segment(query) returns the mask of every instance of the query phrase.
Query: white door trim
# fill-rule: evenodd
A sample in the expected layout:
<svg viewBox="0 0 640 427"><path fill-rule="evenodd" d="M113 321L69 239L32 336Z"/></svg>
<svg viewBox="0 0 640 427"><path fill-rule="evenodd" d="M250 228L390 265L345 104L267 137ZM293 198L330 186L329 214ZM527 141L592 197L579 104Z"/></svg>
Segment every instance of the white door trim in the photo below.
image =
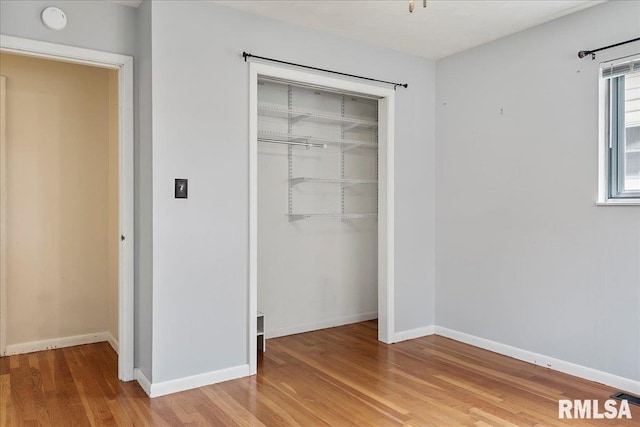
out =
<svg viewBox="0 0 640 427"><path fill-rule="evenodd" d="M120 380L127 381L133 380L134 356L134 128L133 57L129 56L9 36L0 34L0 51L42 58L62 61L118 70L119 80L119 214L120 234L126 238L120 243L119 254L119 339L118 375ZM0 334L6 337L6 309L0 311ZM0 308L6 308L6 293L0 292L1 303ZM0 354L4 353L5 347L0 348ZM2 282L0 287L6 288L6 283Z"/></svg>
<svg viewBox="0 0 640 427"><path fill-rule="evenodd" d="M7 224L6 216L7 206L6 159L6 76L0 76L0 109L3 109L0 113L0 356L4 355L6 350L6 330L7 294L7 288L6 284L7 278L7 238L6 240Z"/></svg>
<svg viewBox="0 0 640 427"><path fill-rule="evenodd" d="M379 175L378 244L378 339L388 344L393 343L394 331L394 163L394 129L395 93L393 89L341 79L293 69L252 62L249 67L249 247L248 356L251 376L257 373L257 342L256 338L257 324L257 306L258 216L258 188L257 93L257 81L259 76L272 77L379 97L379 134L378 171Z"/></svg>

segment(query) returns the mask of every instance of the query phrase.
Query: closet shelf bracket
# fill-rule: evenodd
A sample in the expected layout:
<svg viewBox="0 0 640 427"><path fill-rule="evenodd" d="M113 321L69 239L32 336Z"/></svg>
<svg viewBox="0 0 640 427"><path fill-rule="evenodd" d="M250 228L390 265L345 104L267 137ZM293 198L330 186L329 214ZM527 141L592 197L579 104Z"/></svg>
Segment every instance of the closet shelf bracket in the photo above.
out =
<svg viewBox="0 0 640 427"><path fill-rule="evenodd" d="M318 213L306 213L304 214L288 214L289 222L292 222L304 219L312 218L321 219L336 219L347 220L364 219L377 218L377 213L347 213L343 214L339 213L334 214Z"/></svg>
<svg viewBox="0 0 640 427"><path fill-rule="evenodd" d="M341 148L342 148L342 152L345 153L349 151L362 146L366 144L362 143L364 144L359 144L355 142L352 142L348 144L344 144Z"/></svg>
<svg viewBox="0 0 640 427"><path fill-rule="evenodd" d="M303 182L318 183L332 183L341 184L343 188L346 188L354 185L367 184L377 184L377 180L359 179L326 178L299 177L295 177L290 179L291 185L293 186L299 184Z"/></svg>

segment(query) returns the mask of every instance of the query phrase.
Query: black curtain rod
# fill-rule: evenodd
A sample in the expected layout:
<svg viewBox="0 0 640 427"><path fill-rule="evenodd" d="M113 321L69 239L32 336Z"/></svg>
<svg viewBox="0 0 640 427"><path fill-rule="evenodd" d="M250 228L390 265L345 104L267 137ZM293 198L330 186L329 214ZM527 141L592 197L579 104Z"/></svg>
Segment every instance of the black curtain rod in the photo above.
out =
<svg viewBox="0 0 640 427"><path fill-rule="evenodd" d="M595 60L596 56L595 55L596 52L608 49L622 45L630 43L637 41L640 41L640 38L634 38L636 39L631 39L626 41L611 45L592 50L585 51L585 50L578 52L578 56L579 58L583 58L588 55L591 54L592 56L592 60Z"/></svg>
<svg viewBox="0 0 640 427"><path fill-rule="evenodd" d="M392 85L393 85L395 91L398 86L406 88L409 87L407 83L403 84L399 83L381 80L367 77L344 73L336 71L319 68L285 61L255 55L245 52L241 55L243 56L245 63L248 58L255 58L268 61L289 65L308 69L330 73L335 74L371 81Z"/></svg>

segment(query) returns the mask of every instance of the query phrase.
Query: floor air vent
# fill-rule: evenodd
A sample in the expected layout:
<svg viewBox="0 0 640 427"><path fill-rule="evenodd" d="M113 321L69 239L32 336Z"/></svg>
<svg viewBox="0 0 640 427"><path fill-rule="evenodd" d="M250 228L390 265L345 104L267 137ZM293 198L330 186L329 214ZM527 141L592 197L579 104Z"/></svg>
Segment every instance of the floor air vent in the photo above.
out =
<svg viewBox="0 0 640 427"><path fill-rule="evenodd" d="M626 393L622 392L618 392L610 396L612 398L619 400L627 400L630 404L634 404L635 405L640 406L640 397L636 396Z"/></svg>

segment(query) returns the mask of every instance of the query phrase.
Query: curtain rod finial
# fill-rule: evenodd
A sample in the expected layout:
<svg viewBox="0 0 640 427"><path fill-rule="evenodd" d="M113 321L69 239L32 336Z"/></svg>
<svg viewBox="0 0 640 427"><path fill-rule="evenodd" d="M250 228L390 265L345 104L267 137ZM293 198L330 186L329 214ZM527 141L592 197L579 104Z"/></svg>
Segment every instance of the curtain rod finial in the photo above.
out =
<svg viewBox="0 0 640 427"><path fill-rule="evenodd" d="M583 58L590 54L591 54L592 58L592 60L595 60L596 56L595 51L584 51L584 50L578 52L578 57L582 59Z"/></svg>

